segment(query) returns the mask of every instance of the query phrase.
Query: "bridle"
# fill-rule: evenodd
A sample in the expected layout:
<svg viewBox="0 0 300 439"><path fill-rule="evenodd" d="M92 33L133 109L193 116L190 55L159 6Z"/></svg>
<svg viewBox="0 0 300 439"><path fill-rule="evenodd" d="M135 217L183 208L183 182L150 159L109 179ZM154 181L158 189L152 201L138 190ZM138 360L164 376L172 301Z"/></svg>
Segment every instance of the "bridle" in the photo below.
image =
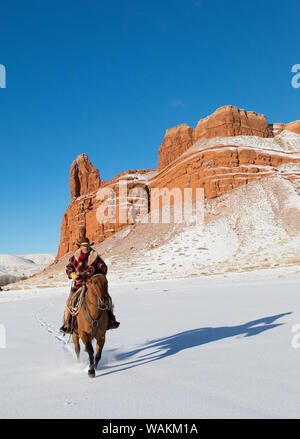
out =
<svg viewBox="0 0 300 439"><path fill-rule="evenodd" d="M97 289L98 288L94 287L96 294L97 298L97 302L96 304L89 301L89 300L86 293L86 295L85 298L88 304L93 306L97 308L98 310L103 311L108 310L109 308L109 301L108 297L104 297L104 298L97 293Z"/></svg>
<svg viewBox="0 0 300 439"><path fill-rule="evenodd" d="M85 315L87 319L91 326L91 336L93 337L100 323L101 319L104 314L104 312L102 312L110 309L109 305L109 301L108 297L103 298L97 294L97 288L94 287L94 288L96 292L97 299L97 303L96 304L89 301L87 295L87 291L86 289L85 298L83 302L83 307ZM97 319L93 319L90 314L85 304L85 301L86 300L88 304L91 305L95 307L100 311L102 311ZM88 289L88 288L87 284L85 288Z"/></svg>
<svg viewBox="0 0 300 439"><path fill-rule="evenodd" d="M87 296L87 294L85 298L88 304L93 306L97 308L99 310L104 311L109 309L108 302L108 298L105 298L103 299L97 295L97 304L90 302Z"/></svg>

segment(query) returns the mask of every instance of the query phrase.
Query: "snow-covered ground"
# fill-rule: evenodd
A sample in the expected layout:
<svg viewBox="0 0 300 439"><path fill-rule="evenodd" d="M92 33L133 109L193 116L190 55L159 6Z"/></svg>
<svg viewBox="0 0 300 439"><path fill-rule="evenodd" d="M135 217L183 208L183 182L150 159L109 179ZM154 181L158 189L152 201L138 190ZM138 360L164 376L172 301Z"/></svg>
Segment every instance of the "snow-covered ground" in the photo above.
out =
<svg viewBox="0 0 300 439"><path fill-rule="evenodd" d="M300 349L295 349L300 339L293 330L299 330L300 314L299 278L249 280L245 274L238 277L224 278L212 281L202 278L116 284L111 280L109 290L115 304L115 312L121 324L118 330L108 331L102 358L95 379L87 378L88 355L82 351L81 362L76 363L72 342L58 334L63 308L69 289L64 288L0 292L1 311L0 318L1 330L6 329L6 348L0 348L1 384L0 418L200 418L288 418L299 417L300 396L300 371L299 367Z"/></svg>

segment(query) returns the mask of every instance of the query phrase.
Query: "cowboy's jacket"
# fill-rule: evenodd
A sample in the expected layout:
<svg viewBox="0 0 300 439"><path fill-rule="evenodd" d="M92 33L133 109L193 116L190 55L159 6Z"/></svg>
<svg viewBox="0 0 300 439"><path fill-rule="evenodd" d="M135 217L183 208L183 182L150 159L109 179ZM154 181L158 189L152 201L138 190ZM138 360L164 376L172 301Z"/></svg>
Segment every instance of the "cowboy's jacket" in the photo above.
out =
<svg viewBox="0 0 300 439"><path fill-rule="evenodd" d="M71 278L71 273L81 274L73 283L71 290L73 292L77 291L82 285L86 283L89 278L94 274L101 273L107 275L107 266L103 260L100 256L96 251L92 249L87 253L85 258L80 249L75 251L73 256L69 260L68 264L66 267L66 272L70 280Z"/></svg>

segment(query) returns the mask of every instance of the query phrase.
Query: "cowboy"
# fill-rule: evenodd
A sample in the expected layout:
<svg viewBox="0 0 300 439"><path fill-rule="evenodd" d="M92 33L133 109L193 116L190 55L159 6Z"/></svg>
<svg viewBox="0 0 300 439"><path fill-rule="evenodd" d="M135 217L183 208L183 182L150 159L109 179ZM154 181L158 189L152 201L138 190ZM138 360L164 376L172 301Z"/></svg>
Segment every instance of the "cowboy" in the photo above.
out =
<svg viewBox="0 0 300 439"><path fill-rule="evenodd" d="M95 243L90 243L89 238L84 238L75 244L79 247L74 253L69 260L68 264L66 267L66 272L69 278L73 280L70 294L67 300L63 321L64 320L63 326L59 329L64 334L72 332L70 326L69 319L70 321L70 314L68 306L74 293L88 281L92 275L101 273L105 275L107 274L107 266L98 253L90 247ZM108 310L110 320L107 329L113 329L118 327L120 323L116 321L112 309Z"/></svg>

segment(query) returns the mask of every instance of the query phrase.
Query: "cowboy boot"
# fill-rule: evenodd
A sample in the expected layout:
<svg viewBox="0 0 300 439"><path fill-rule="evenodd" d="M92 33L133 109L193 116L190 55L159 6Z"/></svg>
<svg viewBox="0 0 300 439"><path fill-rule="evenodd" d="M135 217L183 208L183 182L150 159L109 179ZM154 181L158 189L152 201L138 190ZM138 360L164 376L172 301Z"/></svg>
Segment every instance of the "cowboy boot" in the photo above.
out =
<svg viewBox="0 0 300 439"><path fill-rule="evenodd" d="M70 326L64 325L58 330L64 335L66 334L70 334L71 332L70 328L68 327Z"/></svg>
<svg viewBox="0 0 300 439"><path fill-rule="evenodd" d="M121 322L117 322L115 317L112 311L110 310L108 310L109 316L109 321L107 329L115 329L119 327L120 323Z"/></svg>
<svg viewBox="0 0 300 439"><path fill-rule="evenodd" d="M71 316L67 308L67 306L64 313L64 322L61 328L60 327L60 331L63 335L67 334L69 334L72 332L71 329Z"/></svg>

